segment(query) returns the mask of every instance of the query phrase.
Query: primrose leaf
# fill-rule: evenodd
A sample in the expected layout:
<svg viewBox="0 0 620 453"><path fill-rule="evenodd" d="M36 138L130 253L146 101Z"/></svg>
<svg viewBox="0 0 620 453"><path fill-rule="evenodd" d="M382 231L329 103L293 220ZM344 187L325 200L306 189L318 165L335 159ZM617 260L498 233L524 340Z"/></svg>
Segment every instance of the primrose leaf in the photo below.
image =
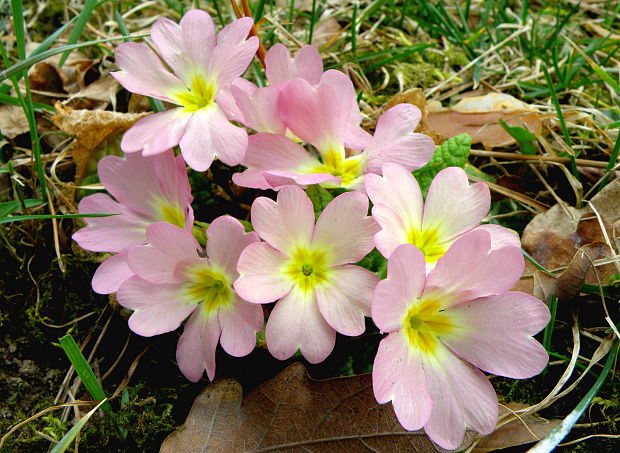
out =
<svg viewBox="0 0 620 453"><path fill-rule="evenodd" d="M315 185L311 185L306 189L306 193L312 202L314 210L315 215L316 219L329 203L333 200L333 196L325 189L316 183Z"/></svg>
<svg viewBox="0 0 620 453"><path fill-rule="evenodd" d="M508 124L500 118L499 121L501 127L517 141L523 154L536 155L536 150L531 143L537 140L535 135L525 128L518 126L513 126Z"/></svg>
<svg viewBox="0 0 620 453"><path fill-rule="evenodd" d="M426 194L432 180L437 173L443 169L451 166L464 167L468 159L471 147L472 140L470 134L464 133L455 136L447 140L437 147L433 156L429 162L423 167L413 172L420 185L423 194Z"/></svg>

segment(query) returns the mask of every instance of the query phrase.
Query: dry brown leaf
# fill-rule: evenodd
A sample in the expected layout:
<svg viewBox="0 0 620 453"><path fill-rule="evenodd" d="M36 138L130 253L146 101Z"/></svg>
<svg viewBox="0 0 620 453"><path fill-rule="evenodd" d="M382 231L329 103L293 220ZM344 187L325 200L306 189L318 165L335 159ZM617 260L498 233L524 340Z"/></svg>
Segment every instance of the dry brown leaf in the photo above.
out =
<svg viewBox="0 0 620 453"><path fill-rule="evenodd" d="M533 295L543 301L549 301L551 296L556 295L559 301L569 300L578 295L587 277L593 269L593 264L594 260L604 257L608 257L611 253L607 244L600 242L595 242L586 245L580 248L575 255L564 272L558 276L558 278L541 271L536 271L533 276L534 282Z"/></svg>
<svg viewBox="0 0 620 453"><path fill-rule="evenodd" d="M589 206L582 209L577 209L570 206L556 204L546 212L536 215L525 228L522 235L522 246L535 260L548 270L562 269L569 265L579 250L584 246L590 244L596 245L606 240L599 221ZM619 230L609 226L620 221L620 180L614 180L608 185L590 201L600 215L605 229L613 245L615 237ZM598 284L599 278L604 282L606 278L618 272L613 264L597 266L598 279L592 270L586 273L585 283ZM514 289L533 293L532 278L523 278ZM527 261L525 274L533 274L535 268ZM539 285L546 285L545 276L538 275ZM611 253L606 247L604 253Z"/></svg>
<svg viewBox="0 0 620 453"><path fill-rule="evenodd" d="M502 147L516 143L515 139L510 136L499 124L500 119L513 126L519 126L525 128L535 135L540 135L542 128L542 120L535 109L512 96L501 93L491 93L481 96L471 96L463 99L450 109L429 109L427 119L428 127L437 134L449 138L462 133L471 134L473 143L481 143L486 148Z"/></svg>
<svg viewBox="0 0 620 453"><path fill-rule="evenodd" d="M75 178L79 181L86 174L88 165L97 161L96 151L101 147L105 146L107 142L115 139L119 132L126 130L146 114L134 114L97 110L74 110L57 101L55 106L56 112L52 118L53 123L61 130L76 138L71 149L72 154L77 166L77 174Z"/></svg>
<svg viewBox="0 0 620 453"><path fill-rule="evenodd" d="M489 435L482 438L473 450L473 453L485 453L497 450L526 444L538 441L545 436L563 420L550 420L544 419L535 415L528 415L528 416L517 418L502 426ZM514 411L523 408L527 406L517 403L511 403L507 406ZM506 408L500 406L500 417L509 412Z"/></svg>
<svg viewBox="0 0 620 453"><path fill-rule="evenodd" d="M342 27L340 25L333 17L329 17L319 23L319 24L314 31L311 45L318 49L325 51L330 49L336 41L333 39L340 35Z"/></svg>
<svg viewBox="0 0 620 453"><path fill-rule="evenodd" d="M403 452L434 453L444 450L432 443L422 431L407 432L398 423L390 404L379 405L374 398L370 374L319 381L311 380L302 364L295 363L248 394L244 400L241 385L232 379L219 380L208 386L196 399L183 427L170 435L163 442L160 453L192 453L202 451L212 453L247 452L265 449L276 452L323 452L327 453L372 451L377 452ZM475 434L468 431L460 449L466 448L473 441Z"/></svg>
<svg viewBox="0 0 620 453"><path fill-rule="evenodd" d="M419 108L422 114L421 120L416 129L416 132L422 133L430 136L437 145L445 141L446 137L442 135L439 135L427 126L427 118L428 112L426 100L423 90L420 88L412 88L394 96L383 106L382 110L386 110L398 104L405 103L411 104Z"/></svg>
<svg viewBox="0 0 620 453"><path fill-rule="evenodd" d="M27 118L24 113L23 109L19 106L7 105L0 105L0 132L5 138L12 139L19 135L23 134L29 131L29 127Z"/></svg>

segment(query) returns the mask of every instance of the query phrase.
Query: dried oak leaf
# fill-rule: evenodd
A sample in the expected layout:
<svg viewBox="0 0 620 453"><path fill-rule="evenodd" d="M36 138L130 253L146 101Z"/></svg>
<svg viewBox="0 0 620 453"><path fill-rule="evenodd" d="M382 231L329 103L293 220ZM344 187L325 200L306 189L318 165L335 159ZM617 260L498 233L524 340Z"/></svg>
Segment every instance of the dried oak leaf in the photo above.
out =
<svg viewBox="0 0 620 453"><path fill-rule="evenodd" d="M581 247L577 252L569 264L565 271L556 277L541 271L536 271L533 276L534 284L533 295L538 298L544 301L548 301L551 296L556 295L559 301L569 300L578 295L582 287L594 266L594 260L604 257L611 257L612 253L608 245L603 242L594 242Z"/></svg>
<svg viewBox="0 0 620 453"><path fill-rule="evenodd" d="M138 114L122 113L99 110L75 110L58 102L55 106L56 112L52 118L54 125L76 139L70 146L72 155L77 167L76 180L80 180L89 172L93 170L94 163L98 160L98 150L117 139L117 135L130 127L145 114Z"/></svg>
<svg viewBox="0 0 620 453"><path fill-rule="evenodd" d="M536 109L509 95L501 93L490 93L482 96L472 96L464 98L450 109L446 109L429 106L427 121L428 127L436 133L447 138L464 133L471 135L473 143L481 143L486 148L502 147L516 143L515 139L503 129L499 123L500 118L510 125L523 127L535 135L540 135L542 128L542 120Z"/></svg>
<svg viewBox="0 0 620 453"><path fill-rule="evenodd" d="M29 131L29 126L27 118L23 110L20 106L6 105L0 105L0 134L8 139L12 139L19 135L23 134Z"/></svg>
<svg viewBox="0 0 620 453"><path fill-rule="evenodd" d="M167 437L161 446L160 453L231 452L254 452L266 449L271 452L337 453L342 452L393 452L408 451L422 453L433 453L445 451L431 442L423 431L407 432L399 425L390 404L379 405L373 395L371 378L369 374L321 381L312 380L302 364L295 363L273 378L252 391L244 399L241 386L237 381L230 379L216 381L207 387L196 399L183 427ZM468 448L477 434L468 431L459 449Z"/></svg>
<svg viewBox="0 0 620 453"><path fill-rule="evenodd" d="M591 259L597 259L601 253L609 253L607 246L600 250L596 258L592 258L592 253L600 248L605 239L599 220L589 206L579 209L565 205L556 204L547 211L534 217L525 228L522 235L522 246L535 260L548 270L553 270L569 266L580 249L591 244L592 248L587 249ZM601 218L603 226L613 243L619 229L613 227L620 219L620 180L614 180L599 193L591 199L590 204L594 205ZM598 284L599 278L604 282L607 278L617 272L615 266L608 264L597 267L598 276L589 267L585 273L585 279L581 283ZM516 289L530 293L534 291L532 278L520 280ZM530 263L526 262L526 274L534 273L535 269ZM539 284L544 285L543 279L547 278L540 273L536 278L540 280ZM573 290L567 289L567 293L562 296L567 297ZM569 279L567 274L567 281L575 283L574 278Z"/></svg>
<svg viewBox="0 0 620 453"><path fill-rule="evenodd" d="M520 418L515 418L506 424L500 427L490 434L482 438L477 444L472 453L485 453L497 450L526 444L535 442L546 436L549 432L559 424L563 420L548 420L535 415L530 415ZM517 403L509 403L508 406L512 411L520 410L528 405ZM505 407L500 406L500 418L509 412Z"/></svg>

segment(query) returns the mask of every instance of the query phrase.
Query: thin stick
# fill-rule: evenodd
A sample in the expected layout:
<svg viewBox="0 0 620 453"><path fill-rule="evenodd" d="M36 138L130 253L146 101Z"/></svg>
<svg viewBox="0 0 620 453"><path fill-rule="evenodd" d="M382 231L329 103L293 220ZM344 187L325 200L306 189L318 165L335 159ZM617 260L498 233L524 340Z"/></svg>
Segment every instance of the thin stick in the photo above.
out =
<svg viewBox="0 0 620 453"><path fill-rule="evenodd" d="M507 152L501 152L481 150L471 150L470 155L485 157L490 157L502 159L518 160L552 162L565 164L572 161L568 158L551 156L529 155ZM608 167L606 162L582 159L575 159L575 163L579 166L585 167L604 168Z"/></svg>

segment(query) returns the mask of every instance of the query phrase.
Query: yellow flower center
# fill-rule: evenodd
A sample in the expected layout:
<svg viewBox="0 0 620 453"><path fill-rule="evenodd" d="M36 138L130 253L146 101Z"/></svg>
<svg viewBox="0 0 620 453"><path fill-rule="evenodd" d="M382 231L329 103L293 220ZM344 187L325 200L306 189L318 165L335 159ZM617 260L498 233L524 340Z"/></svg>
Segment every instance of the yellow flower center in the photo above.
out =
<svg viewBox="0 0 620 453"><path fill-rule="evenodd" d="M440 303L434 300L421 300L410 308L403 322L403 330L411 346L425 353L433 353L437 345L438 337L446 334L453 330L455 326L447 313L442 311Z"/></svg>
<svg viewBox="0 0 620 453"><path fill-rule="evenodd" d="M213 81L208 82L200 75L194 75L188 90L173 94L172 97L180 104L184 106L186 112L194 112L207 107L211 106L214 102L216 91L216 85Z"/></svg>
<svg viewBox="0 0 620 453"><path fill-rule="evenodd" d="M182 288L181 295L182 300L189 304L200 304L204 316L209 317L216 315L218 310L230 308L233 306L234 293L227 277L221 272L213 268L206 263L200 263L189 266L185 270L185 276L187 280Z"/></svg>
<svg viewBox="0 0 620 453"><path fill-rule="evenodd" d="M285 274L289 276L297 287L305 292L312 291L316 286L321 284L327 280L328 267L327 262L327 252L300 247L294 252L285 268Z"/></svg>
<svg viewBox="0 0 620 453"><path fill-rule="evenodd" d="M185 211L181 207L172 204L165 200L155 200L156 211L159 213L157 221L162 221L170 223L181 228L185 228Z"/></svg>
<svg viewBox="0 0 620 453"><path fill-rule="evenodd" d="M363 164L363 159L361 155L345 158L343 151L335 150L330 150L324 155L322 164L312 169L310 173L328 173L341 178L341 182L339 186L335 184L335 187L346 187L362 176ZM332 187L334 183L325 183L326 186Z"/></svg>
<svg viewBox="0 0 620 453"><path fill-rule="evenodd" d="M419 230L415 228L410 228L409 230L407 239L408 243L412 244L423 253L427 262L432 263L436 262L439 258L445 254L446 248L440 244L440 237L439 232L435 229Z"/></svg>

